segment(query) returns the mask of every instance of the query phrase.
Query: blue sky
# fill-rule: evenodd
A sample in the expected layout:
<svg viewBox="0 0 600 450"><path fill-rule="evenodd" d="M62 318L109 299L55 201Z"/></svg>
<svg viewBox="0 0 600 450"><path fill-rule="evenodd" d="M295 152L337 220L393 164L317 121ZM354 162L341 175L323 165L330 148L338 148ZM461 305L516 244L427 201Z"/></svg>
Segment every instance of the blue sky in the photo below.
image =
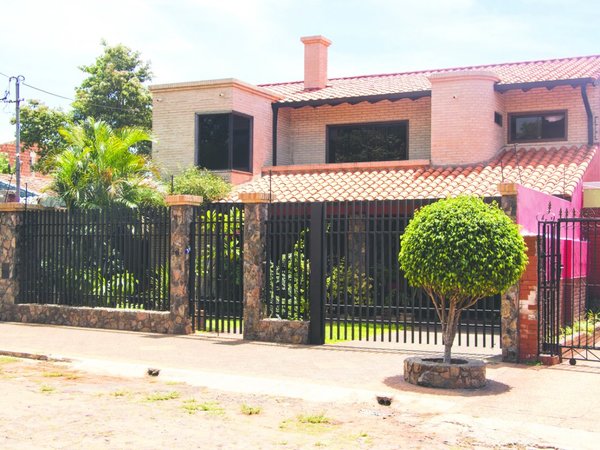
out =
<svg viewBox="0 0 600 450"><path fill-rule="evenodd" d="M111 44L121 43L141 52L144 59L151 61L155 83L234 77L252 83L300 80L303 74L303 51L300 36L321 34L334 41L329 50L329 75L333 77L584 55L600 53L597 35L600 22L600 3L595 0L357 0L210 0L96 0L74 1L21 0L3 3L0 33L0 72L9 75L24 75L28 84L71 98L83 78L78 66L92 63L101 52L100 40L105 39ZM0 143L14 139L14 128L9 121L14 112L14 104L0 104ZM70 102L23 87L21 98L37 98L52 106L67 109ZM0 94L8 87L8 79L0 75Z"/></svg>

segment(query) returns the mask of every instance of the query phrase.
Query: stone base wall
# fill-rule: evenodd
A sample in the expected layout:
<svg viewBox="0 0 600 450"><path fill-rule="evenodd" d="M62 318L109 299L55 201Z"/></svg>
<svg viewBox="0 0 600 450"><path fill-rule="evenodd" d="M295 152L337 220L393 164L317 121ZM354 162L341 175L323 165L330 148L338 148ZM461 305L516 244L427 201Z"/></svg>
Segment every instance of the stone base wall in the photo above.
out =
<svg viewBox="0 0 600 450"><path fill-rule="evenodd" d="M187 334L192 332L190 320L186 321L174 316L169 312L126 310L103 308L75 307L56 305L25 304L13 305L5 304L0 310L0 320L27 323L35 323L84 327L110 329L128 331L148 332L172 334Z"/></svg>
<svg viewBox="0 0 600 450"><path fill-rule="evenodd" d="M247 339L267 342L271 342L291 344L308 344L309 328L310 321L293 321L277 319L262 319L257 324L252 333L245 334L244 338Z"/></svg>

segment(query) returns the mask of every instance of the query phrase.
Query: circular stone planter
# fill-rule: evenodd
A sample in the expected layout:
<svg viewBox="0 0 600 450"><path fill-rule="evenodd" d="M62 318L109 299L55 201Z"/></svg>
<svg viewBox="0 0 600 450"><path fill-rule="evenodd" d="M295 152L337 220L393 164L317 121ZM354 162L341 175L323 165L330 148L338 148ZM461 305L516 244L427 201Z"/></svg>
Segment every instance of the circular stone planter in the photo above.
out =
<svg viewBox="0 0 600 450"><path fill-rule="evenodd" d="M452 364L447 364L443 363L443 358L428 358L412 357L406 359L404 363L404 379L409 383L416 385L428 387L451 389L475 389L484 387L486 384L486 367L484 362L479 360L452 359Z"/></svg>

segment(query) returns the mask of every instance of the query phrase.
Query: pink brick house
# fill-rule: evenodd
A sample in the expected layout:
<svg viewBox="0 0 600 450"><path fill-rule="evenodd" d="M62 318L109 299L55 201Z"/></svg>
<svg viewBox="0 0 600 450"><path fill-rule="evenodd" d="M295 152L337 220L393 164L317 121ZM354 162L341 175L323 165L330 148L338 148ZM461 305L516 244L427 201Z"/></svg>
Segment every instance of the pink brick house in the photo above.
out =
<svg viewBox="0 0 600 450"><path fill-rule="evenodd" d="M240 192L269 194L274 202L299 202L437 199L464 193L502 199L522 228L529 250L530 265L520 284L508 321L519 328L520 342L516 352L521 359L535 358L538 350L536 237L538 220L551 203L554 210L600 207L600 158L598 154L600 103L600 55L399 73L358 76L332 79L327 76L327 56L331 41L321 36L304 37L304 79L300 81L255 85L232 79L167 84L150 87L154 98L153 129L157 139L152 156L171 174L189 165L201 165L219 173L237 185L230 200L238 200ZM571 281L587 277L585 273L569 275Z"/></svg>
<svg viewBox="0 0 600 450"><path fill-rule="evenodd" d="M237 185L236 192L253 191L272 192L276 201L358 200L397 198L441 198L461 192L498 197L498 183L514 182L538 192L581 203L583 181L600 181L600 167L596 156L600 108L600 56L594 56L329 79L327 75L327 54L331 41L321 36L303 37L305 65L303 81L253 85L234 79L214 80L157 85L150 87L154 98L153 129L158 140L153 149L154 158L170 173L195 164L217 171Z"/></svg>

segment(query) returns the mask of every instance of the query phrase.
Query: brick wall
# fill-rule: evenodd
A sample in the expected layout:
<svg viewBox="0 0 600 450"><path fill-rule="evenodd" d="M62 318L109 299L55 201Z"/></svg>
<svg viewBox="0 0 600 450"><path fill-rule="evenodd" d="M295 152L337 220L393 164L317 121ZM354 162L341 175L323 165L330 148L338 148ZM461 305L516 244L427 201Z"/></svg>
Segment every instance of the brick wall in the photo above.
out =
<svg viewBox="0 0 600 450"><path fill-rule="evenodd" d="M364 102L354 105L344 104L336 106L322 106L317 108L305 107L297 109L281 108L279 113L278 146L278 165L293 164L311 164L324 163L326 159L326 125L408 120L409 148L409 159L429 159L430 149L430 98L422 98L418 100L403 99L395 102L384 101L373 104Z"/></svg>
<svg viewBox="0 0 600 450"><path fill-rule="evenodd" d="M166 173L175 173L195 163L195 113L226 113L234 111L253 116L253 172L258 175L262 166L271 164L272 109L271 104L276 98L267 95L259 89L234 80L218 80L196 83L181 83L170 85L153 86L151 89L153 97L153 132L157 140L153 145L153 158Z"/></svg>
<svg viewBox="0 0 600 450"><path fill-rule="evenodd" d="M28 150L24 150L21 144L21 175L28 176L32 174L31 165L32 167L32 157L35 158L35 152ZM7 155L11 166L14 171L15 163L16 143L13 142L11 143L0 144L0 153Z"/></svg>
<svg viewBox="0 0 600 450"><path fill-rule="evenodd" d="M523 362L537 359L538 355L538 311L537 302L538 268L536 236L524 236L527 247L527 253L529 260L528 265L519 283L519 361Z"/></svg>
<svg viewBox="0 0 600 450"><path fill-rule="evenodd" d="M464 164L489 160L495 155L502 145L500 127L494 123L494 113L501 101L494 89L494 84L498 79L492 73L479 71L465 71L432 75L430 79L432 86L431 111L431 160L434 165Z"/></svg>
<svg viewBox="0 0 600 450"><path fill-rule="evenodd" d="M575 88L568 86L558 86L551 90L544 88L533 89L526 92L519 90L511 90L503 94L505 101L505 113L504 122L506 123L504 140L508 143L508 114L518 112L529 112L559 110L567 110L568 122L568 140L559 144L582 144L587 143L587 117L579 86ZM596 117L600 112L600 100L598 96L598 87L588 87L588 94L593 113ZM552 142L548 145L557 145L557 142ZM535 143L539 145L544 143Z"/></svg>

